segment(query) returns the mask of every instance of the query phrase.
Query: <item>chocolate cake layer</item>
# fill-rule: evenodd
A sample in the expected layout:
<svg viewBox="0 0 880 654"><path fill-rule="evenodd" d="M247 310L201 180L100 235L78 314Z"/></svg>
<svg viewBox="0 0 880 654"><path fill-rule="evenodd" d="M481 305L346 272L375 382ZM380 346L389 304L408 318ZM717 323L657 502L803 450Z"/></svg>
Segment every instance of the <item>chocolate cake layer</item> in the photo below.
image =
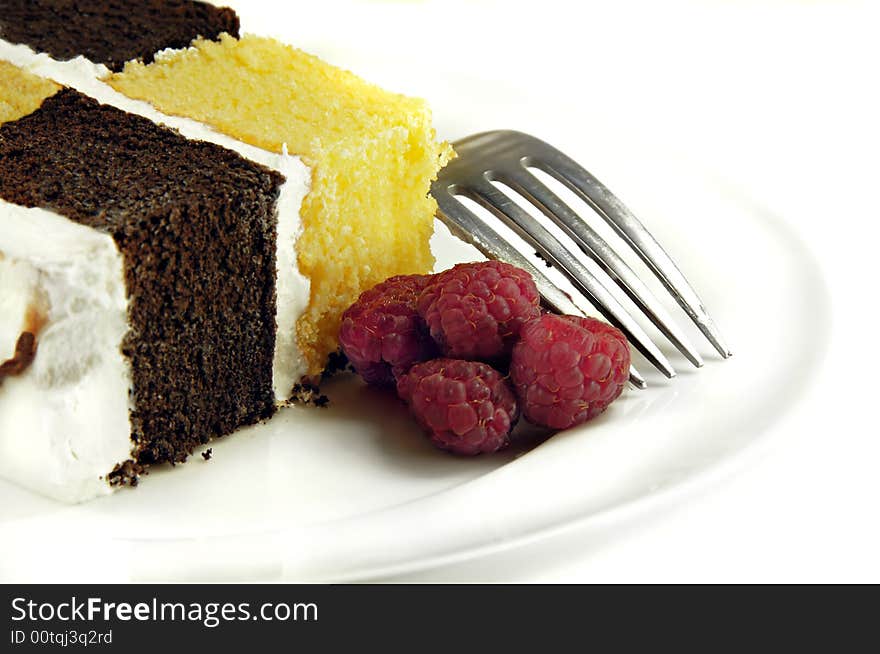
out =
<svg viewBox="0 0 880 654"><path fill-rule="evenodd" d="M123 256L130 328L121 349L131 362L133 403L131 422L138 464L183 460L199 444L270 415L274 409L272 370L275 336L276 200L284 177L217 145L186 139L147 120L98 103L67 88L45 101L40 109L25 118L0 126L0 198L19 205L47 209L112 236Z"/></svg>
<svg viewBox="0 0 880 654"><path fill-rule="evenodd" d="M46 52L56 59L67 60L82 55L94 62L104 64L114 71L122 70L125 62L135 58L149 64L157 52L167 48L185 48L196 38L215 39L223 32L238 37L239 20L233 9L216 7L207 3L187 0L0 0L0 38L15 43L25 44L39 52Z"/></svg>

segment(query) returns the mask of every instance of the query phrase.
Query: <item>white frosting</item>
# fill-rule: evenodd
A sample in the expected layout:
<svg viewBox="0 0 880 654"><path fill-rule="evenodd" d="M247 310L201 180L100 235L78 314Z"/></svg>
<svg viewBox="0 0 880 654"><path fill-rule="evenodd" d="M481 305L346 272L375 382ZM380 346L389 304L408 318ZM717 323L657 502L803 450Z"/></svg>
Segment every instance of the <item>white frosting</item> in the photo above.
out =
<svg viewBox="0 0 880 654"><path fill-rule="evenodd" d="M0 361L11 355L29 309L41 302L49 318L38 338L38 355L27 372L0 385L0 476L62 501L80 502L112 491L105 478L116 464L130 458L129 392L132 378L127 360L121 355L120 345L128 324L122 258L111 237L48 211L23 208L0 199ZM132 100L100 81L110 70L80 57L65 63L0 39L0 59L79 91L104 103L175 129L188 138L210 142L232 150L250 160L277 171L286 177L277 204L276 346L273 367L273 388L277 402L286 402L295 383L308 371L306 362L297 345L296 324L309 302L309 280L298 271L295 245L302 229L299 211L310 184L310 170L298 157L265 151L219 133L194 120L162 114L145 102Z"/></svg>
<svg viewBox="0 0 880 654"><path fill-rule="evenodd" d="M276 277L276 322L277 326L273 373L273 386L276 398L280 403L289 399L294 385L307 373L307 365L298 345L296 327L298 319L306 309L309 301L309 280L299 272L295 245L302 229L299 211L304 197L308 192L310 184L310 172L298 157L289 156L285 145L282 156L277 155L277 170L287 178L277 203L278 222L277 226Z"/></svg>
<svg viewBox="0 0 880 654"><path fill-rule="evenodd" d="M76 502L111 492L105 478L116 464L130 458L129 395L131 376L128 360L120 353L120 343L127 330L127 305L122 258L111 237L47 211L0 202L0 348L0 358L10 356L21 331L32 327L25 324L29 313L37 314L45 321L38 333L38 356L22 375L7 378L0 387L0 476L60 500Z"/></svg>
<svg viewBox="0 0 880 654"><path fill-rule="evenodd" d="M297 347L296 323L308 305L310 288L309 281L298 269L295 244L302 230L299 209L310 187L310 169L296 156L274 153L244 143L214 130L200 122L159 112L149 103L128 98L100 80L111 73L104 65L95 64L82 57L63 62L54 60L45 53L37 53L27 46L0 40L0 58L36 75L47 78L91 96L100 102L178 130L184 137L210 142L232 150L250 160L279 172L286 177L277 205L278 220L277 283L277 336L273 375L273 383L276 400L281 403L288 399L293 386L307 371L307 362Z"/></svg>

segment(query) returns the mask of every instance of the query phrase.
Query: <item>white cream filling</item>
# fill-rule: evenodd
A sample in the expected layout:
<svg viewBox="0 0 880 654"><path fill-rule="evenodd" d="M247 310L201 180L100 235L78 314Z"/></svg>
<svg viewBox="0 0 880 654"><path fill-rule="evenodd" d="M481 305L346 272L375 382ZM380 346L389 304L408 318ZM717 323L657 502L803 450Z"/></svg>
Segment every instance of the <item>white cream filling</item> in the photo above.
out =
<svg viewBox="0 0 880 654"><path fill-rule="evenodd" d="M130 366L119 350L128 326L122 257L111 237L46 210L29 209L0 200L0 361L10 357L30 310L36 305L44 307L47 321L38 335L38 357L21 376L8 378L0 387L0 476L62 501L78 502L111 492L105 475L131 455L129 414ZM273 389L278 403L288 400L293 386L307 373L307 364L297 345L296 324L309 302L309 280L298 270L295 244L302 230L299 210L310 185L310 170L298 157L259 149L219 133L194 120L161 114L146 102L131 100L100 81L110 71L81 57L65 63L0 39L0 59L79 91L104 103L178 130L184 137L218 144L285 176L277 204L276 343L273 366Z"/></svg>
<svg viewBox="0 0 880 654"><path fill-rule="evenodd" d="M0 476L59 500L78 502L112 491L105 478L115 465L131 457L129 410L130 367L119 346L127 330L127 306L122 257L111 237L47 211L0 201L0 359L10 357L20 333L34 327L28 323L38 316L38 356L21 375L7 378L0 387Z"/></svg>
<svg viewBox="0 0 880 654"><path fill-rule="evenodd" d="M298 156L274 153L252 146L220 133L195 120L162 114L148 103L131 99L101 81L111 72L103 65L93 63L82 57L67 61L56 61L44 53L36 53L26 45L12 44L0 39L0 58L36 75L54 80L58 83L75 89L103 103L177 130L186 138L210 142L232 150L250 160L279 172L285 177L277 204L277 275L276 280L277 308L276 313L277 333L273 372L273 384L276 400L280 403L289 399L293 385L307 373L307 363L297 344L296 323L308 305L310 288L309 281L298 269L295 245L302 230L300 207L310 187L310 170Z"/></svg>

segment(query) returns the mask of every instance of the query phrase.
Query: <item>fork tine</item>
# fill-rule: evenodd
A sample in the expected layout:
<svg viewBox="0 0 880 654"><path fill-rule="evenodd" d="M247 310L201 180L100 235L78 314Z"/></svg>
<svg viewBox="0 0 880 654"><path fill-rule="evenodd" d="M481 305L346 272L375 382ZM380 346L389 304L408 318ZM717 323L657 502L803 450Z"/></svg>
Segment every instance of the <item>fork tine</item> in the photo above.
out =
<svg viewBox="0 0 880 654"><path fill-rule="evenodd" d="M472 245L489 258L502 260L524 269L534 277L539 290L545 301L552 309L560 313L581 313L573 301L539 269L530 259L519 251L488 224L465 206L450 193L438 193L436 187L432 193L438 203L438 217L443 221L456 237Z"/></svg>
<svg viewBox="0 0 880 654"><path fill-rule="evenodd" d="M486 180L477 182L459 190L498 216L570 280L610 322L622 330L633 345L657 368L669 378L675 377L675 371L664 355L614 297L571 252L532 216Z"/></svg>
<svg viewBox="0 0 880 654"><path fill-rule="evenodd" d="M472 245L489 258L502 260L524 269L533 276L546 305L552 310L562 314L583 315L583 313L571 299L536 266L489 225L466 207L446 189L441 188L438 182L431 191L438 204L438 216L456 237ZM639 389L647 389L647 383L635 367L630 366L630 384Z"/></svg>
<svg viewBox="0 0 880 654"><path fill-rule="evenodd" d="M651 269L722 357L729 358L731 353L714 321L710 317L698 295L666 252L628 208L605 186L576 162L551 145L527 135L519 135L529 139L533 147L537 146L541 153L528 156L526 165L534 166L556 178L594 208L634 250Z"/></svg>
<svg viewBox="0 0 880 654"><path fill-rule="evenodd" d="M582 251L597 263L633 301L639 308L695 367L703 367L703 359L654 295L634 272L601 236L597 233L555 193L522 166L519 170L498 172L493 176L500 181L506 183L537 207L575 241Z"/></svg>
<svg viewBox="0 0 880 654"><path fill-rule="evenodd" d="M640 390L645 390L648 386L646 381L635 367L631 366L629 373L629 382L636 388Z"/></svg>

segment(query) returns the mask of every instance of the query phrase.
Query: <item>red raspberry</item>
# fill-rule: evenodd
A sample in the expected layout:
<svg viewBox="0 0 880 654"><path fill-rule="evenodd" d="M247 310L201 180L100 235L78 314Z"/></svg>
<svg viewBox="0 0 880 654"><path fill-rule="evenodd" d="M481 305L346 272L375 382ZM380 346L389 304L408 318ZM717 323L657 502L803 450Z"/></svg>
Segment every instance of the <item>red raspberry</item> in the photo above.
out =
<svg viewBox="0 0 880 654"><path fill-rule="evenodd" d="M428 335L426 326L416 310L417 297L431 279L429 275L407 275L393 277L362 293L357 301L343 313L339 338L343 351L356 371L369 383L380 386L394 386L396 375L407 370L413 363L431 358L436 355L436 347Z"/></svg>
<svg viewBox="0 0 880 654"><path fill-rule="evenodd" d="M458 265L437 275L425 288L418 300L418 310L425 320L432 336L447 356L464 359L495 360L510 352L523 324L540 315L539 295L533 279L527 272L508 264L494 261Z"/></svg>
<svg viewBox="0 0 880 654"><path fill-rule="evenodd" d="M547 314L529 323L521 330L521 339L513 349L510 375L525 417L532 423L555 429L564 429L583 423L599 414L620 395L627 381L630 362L630 350L624 335L617 329L601 321L590 318Z"/></svg>
<svg viewBox="0 0 880 654"><path fill-rule="evenodd" d="M516 399L505 378L487 364L453 359L436 359L414 365L408 373L399 377L397 387L398 394L409 406L411 411L437 447L462 455L471 455L494 452L508 445L510 433L519 416Z"/></svg>

